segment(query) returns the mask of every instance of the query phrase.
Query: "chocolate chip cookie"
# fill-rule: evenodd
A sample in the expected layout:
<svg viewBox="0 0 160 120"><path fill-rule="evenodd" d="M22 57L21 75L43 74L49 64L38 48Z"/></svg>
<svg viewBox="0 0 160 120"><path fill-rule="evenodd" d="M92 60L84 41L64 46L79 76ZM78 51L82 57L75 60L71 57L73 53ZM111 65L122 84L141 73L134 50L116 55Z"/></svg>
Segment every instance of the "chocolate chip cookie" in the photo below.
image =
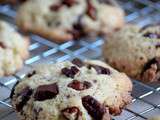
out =
<svg viewBox="0 0 160 120"><path fill-rule="evenodd" d="M160 116L155 116L149 119L150 120L160 120Z"/></svg>
<svg viewBox="0 0 160 120"><path fill-rule="evenodd" d="M7 4L16 5L21 4L27 1L28 0L0 0L0 4Z"/></svg>
<svg viewBox="0 0 160 120"><path fill-rule="evenodd" d="M152 25L148 25L141 28L135 25L128 25L126 26L122 29L118 31L112 36L107 38L108 39L104 45L103 53L104 57L109 64L120 71L122 71L129 75L130 77L147 82L160 81L160 30L160 24L154 24Z"/></svg>
<svg viewBox="0 0 160 120"><path fill-rule="evenodd" d="M78 59L74 59L72 62L66 61L60 63L52 64L48 64L38 65L34 67L33 72L29 73L23 80L17 83L13 89L10 97L11 97L12 104L19 117L23 120L94 120L109 120L111 119L110 115L116 115L120 114L122 110L125 106L131 102L131 97L130 93L132 90L132 84L130 80L126 75L115 70L106 64L102 62L95 60L88 60L84 62Z"/></svg>
<svg viewBox="0 0 160 120"><path fill-rule="evenodd" d="M44 0L29 0L22 5L18 11L17 16L17 24L21 29L22 30L26 32L31 32L39 35L48 39L52 40L56 42L62 42L75 39L78 39L85 36L95 36L104 34L108 34L115 30L116 30L122 27L124 23L124 13L122 9L118 7L112 2L107 3L101 2L97 0Z"/></svg>
<svg viewBox="0 0 160 120"><path fill-rule="evenodd" d="M27 58L29 54L28 50L29 44L29 39L21 35L8 23L0 20L0 77L7 75L9 75L14 73L18 70L23 66L23 61Z"/></svg>

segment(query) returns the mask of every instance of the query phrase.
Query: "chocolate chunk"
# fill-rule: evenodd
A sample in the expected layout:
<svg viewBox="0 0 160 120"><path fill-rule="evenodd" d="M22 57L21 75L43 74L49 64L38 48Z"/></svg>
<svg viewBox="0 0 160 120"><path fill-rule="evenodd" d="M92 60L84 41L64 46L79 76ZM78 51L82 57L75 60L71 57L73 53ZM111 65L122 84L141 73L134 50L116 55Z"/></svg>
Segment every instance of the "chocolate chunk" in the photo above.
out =
<svg viewBox="0 0 160 120"><path fill-rule="evenodd" d="M82 22L82 19L83 15L80 15L78 18L77 22L74 23L72 29L73 30L68 30L67 32L71 34L72 34L74 40L77 40L88 35L86 33L84 30L84 26Z"/></svg>
<svg viewBox="0 0 160 120"><path fill-rule="evenodd" d="M4 49L7 47L1 42L0 43L0 47Z"/></svg>
<svg viewBox="0 0 160 120"><path fill-rule="evenodd" d="M76 0L62 0L62 4L66 5L66 6L70 7L77 3Z"/></svg>
<svg viewBox="0 0 160 120"><path fill-rule="evenodd" d="M88 96L83 97L82 99L82 103L85 109L87 110L88 114L90 114L93 118L95 120L110 120L110 116L108 110L104 105L100 103L94 98L88 95Z"/></svg>
<svg viewBox="0 0 160 120"><path fill-rule="evenodd" d="M157 58L154 58L149 61L145 64L143 69L141 73L141 78L143 82L151 82L158 81L160 78L160 57L155 57Z"/></svg>
<svg viewBox="0 0 160 120"><path fill-rule="evenodd" d="M143 35L145 37L158 39L160 38L160 34L156 33L154 33L148 32Z"/></svg>
<svg viewBox="0 0 160 120"><path fill-rule="evenodd" d="M55 4L57 5L54 4L50 6L50 10L53 11L57 11L63 6L60 4Z"/></svg>
<svg viewBox="0 0 160 120"><path fill-rule="evenodd" d="M160 43L158 43L155 45L156 49L160 48Z"/></svg>
<svg viewBox="0 0 160 120"><path fill-rule="evenodd" d="M17 105L16 103L16 109L18 112L21 111L26 104L29 100L31 95L32 95L33 91L33 90L28 87L25 88L17 95L21 97L21 103L20 101Z"/></svg>
<svg viewBox="0 0 160 120"><path fill-rule="evenodd" d="M87 9L86 13L91 19L96 20L97 14L96 8L94 7L91 1L92 0L88 0L86 1L87 3Z"/></svg>
<svg viewBox="0 0 160 120"><path fill-rule="evenodd" d="M67 76L68 77L74 78L74 77L79 71L79 69L75 66L71 66L71 68L70 69L65 67L65 69L64 67L61 71L61 73Z"/></svg>
<svg viewBox="0 0 160 120"><path fill-rule="evenodd" d="M73 89L81 91L82 90L88 89L92 86L91 83L86 81L82 82L81 82L77 80L73 80L72 82L68 84L68 87L73 88Z"/></svg>
<svg viewBox="0 0 160 120"><path fill-rule="evenodd" d="M63 110L62 111L63 116L68 120L82 120L82 112L78 109L80 108L73 106L75 107L70 107Z"/></svg>
<svg viewBox="0 0 160 120"><path fill-rule="evenodd" d="M63 0L58 4L54 4L50 6L50 10L53 11L57 11L64 5L68 6L69 7L70 7L77 3L76 0Z"/></svg>
<svg viewBox="0 0 160 120"><path fill-rule="evenodd" d="M93 65L92 64L88 65L88 68L91 69L92 67L96 70L98 74L105 74L110 75L111 73L111 71L107 68L97 65Z"/></svg>
<svg viewBox="0 0 160 120"><path fill-rule="evenodd" d="M28 0L6 0L6 2L12 5L22 4L23 3L27 1Z"/></svg>
<svg viewBox="0 0 160 120"><path fill-rule="evenodd" d="M28 73L27 77L29 78L36 74L36 71L35 70L30 73Z"/></svg>
<svg viewBox="0 0 160 120"><path fill-rule="evenodd" d="M152 59L146 63L143 69L143 73L144 72L148 69L150 69L153 64L156 64L157 68L157 71L160 70L160 57L157 57Z"/></svg>
<svg viewBox="0 0 160 120"><path fill-rule="evenodd" d="M56 97L56 96L59 92L59 90L57 84L58 83L55 83L47 85L42 85L38 87L35 94L34 95L34 99L37 101L43 101L48 99L52 99L52 98Z"/></svg>
<svg viewBox="0 0 160 120"><path fill-rule="evenodd" d="M114 2L115 1L109 0L99 0L100 3L104 3L108 5L116 6L118 4Z"/></svg>
<svg viewBox="0 0 160 120"><path fill-rule="evenodd" d="M72 63L78 66L79 67L85 66L84 65L84 64L80 59L76 58L72 60Z"/></svg>
<svg viewBox="0 0 160 120"><path fill-rule="evenodd" d="M17 81L13 87L11 91L10 98L12 99L14 94L15 88L19 83L19 81Z"/></svg>

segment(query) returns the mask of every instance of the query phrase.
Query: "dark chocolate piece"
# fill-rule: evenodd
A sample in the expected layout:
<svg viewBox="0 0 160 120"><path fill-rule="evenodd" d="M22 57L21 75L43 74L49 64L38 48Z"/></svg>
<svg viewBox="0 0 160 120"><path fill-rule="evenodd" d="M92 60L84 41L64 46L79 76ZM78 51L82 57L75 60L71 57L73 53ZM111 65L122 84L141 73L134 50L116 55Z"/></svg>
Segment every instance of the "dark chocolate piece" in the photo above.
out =
<svg viewBox="0 0 160 120"><path fill-rule="evenodd" d="M83 97L82 99L82 103L86 110L87 110L88 114L90 114L93 118L95 120L110 120L110 116L108 110L104 105L99 102L94 98L88 95L88 96Z"/></svg>
<svg viewBox="0 0 160 120"><path fill-rule="evenodd" d="M73 80L72 82L68 84L68 87L73 88L73 89L81 91L82 90L88 89L93 85L91 83L86 81L82 82L81 82L77 80Z"/></svg>
<svg viewBox="0 0 160 120"><path fill-rule="evenodd" d="M143 72L152 67L151 66L151 65L156 64L157 66L157 70L160 70L160 57L157 57L152 59L146 63L143 69Z"/></svg>
<svg viewBox="0 0 160 120"><path fill-rule="evenodd" d="M66 6L70 7L77 3L76 0L62 0L62 4L66 5Z"/></svg>
<svg viewBox="0 0 160 120"><path fill-rule="evenodd" d="M79 71L79 69L75 66L71 66L71 68L70 69L65 67L66 68L64 68L61 70L62 74L66 75L68 77L74 78L74 77Z"/></svg>
<svg viewBox="0 0 160 120"><path fill-rule="evenodd" d="M4 49L7 47L1 42L0 43L0 47Z"/></svg>
<svg viewBox="0 0 160 120"><path fill-rule="evenodd" d="M57 83L53 83L53 84L46 85L42 85L38 87L34 95L34 99L37 101L42 101L54 98L55 96L56 98L56 96L59 92L58 86Z"/></svg>
<svg viewBox="0 0 160 120"><path fill-rule="evenodd" d="M160 34L156 33L146 32L148 33L146 33L142 36L150 38L160 39Z"/></svg>
<svg viewBox="0 0 160 120"><path fill-rule="evenodd" d="M86 13L91 19L96 20L97 14L96 8L94 7L91 1L92 0L86 0L87 4L87 9Z"/></svg>
<svg viewBox="0 0 160 120"><path fill-rule="evenodd" d="M57 11L63 6L60 4L56 4L58 5L53 4L55 5L51 5L50 8L51 11Z"/></svg>
<svg viewBox="0 0 160 120"><path fill-rule="evenodd" d="M72 60L72 63L78 66L79 67L85 66L84 65L84 64L80 59L76 58Z"/></svg>
<svg viewBox="0 0 160 120"><path fill-rule="evenodd" d="M107 68L97 65L89 64L88 67L90 69L93 67L97 72L99 74L105 74L110 75L111 73L111 71Z"/></svg>
<svg viewBox="0 0 160 120"><path fill-rule="evenodd" d="M34 69L32 72L27 74L28 79L29 78L36 74L36 71Z"/></svg>
<svg viewBox="0 0 160 120"><path fill-rule="evenodd" d="M16 109L19 113L27 103L29 101L31 94L32 96L33 90L31 88L27 87L25 88L19 93L18 94L19 97L21 97L21 103L20 101L17 105L16 103Z"/></svg>

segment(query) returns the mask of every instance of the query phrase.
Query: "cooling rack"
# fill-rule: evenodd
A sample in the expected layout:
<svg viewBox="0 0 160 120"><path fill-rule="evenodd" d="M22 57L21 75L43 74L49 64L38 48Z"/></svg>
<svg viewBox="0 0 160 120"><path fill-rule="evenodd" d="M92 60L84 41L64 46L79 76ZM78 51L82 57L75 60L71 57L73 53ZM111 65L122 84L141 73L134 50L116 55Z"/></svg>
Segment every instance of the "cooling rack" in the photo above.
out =
<svg viewBox="0 0 160 120"><path fill-rule="evenodd" d="M101 47L103 44L103 39L99 38L94 40L82 39L78 41L70 41L62 44L58 44L49 41L34 34L29 37L31 37L31 44L29 48L30 54L31 52L30 58L26 60L24 68L12 76L0 78L0 120L18 120L10 104L9 95L13 86L17 80L21 80L32 68L32 65L42 62L58 62L75 58L73 57L78 57L82 59L90 58L93 59L101 59ZM113 117L114 120L145 120L150 117L156 115L160 115L160 84L156 83L152 84L144 84L138 81L134 80L133 79L134 89L132 94L133 100L132 104L125 109L120 116ZM117 2L125 9L126 13L126 21L130 23L135 23L141 26L151 23L160 21L160 0L122 0ZM7 5L0 6L0 17L14 24L14 18L16 14L16 11Z"/></svg>

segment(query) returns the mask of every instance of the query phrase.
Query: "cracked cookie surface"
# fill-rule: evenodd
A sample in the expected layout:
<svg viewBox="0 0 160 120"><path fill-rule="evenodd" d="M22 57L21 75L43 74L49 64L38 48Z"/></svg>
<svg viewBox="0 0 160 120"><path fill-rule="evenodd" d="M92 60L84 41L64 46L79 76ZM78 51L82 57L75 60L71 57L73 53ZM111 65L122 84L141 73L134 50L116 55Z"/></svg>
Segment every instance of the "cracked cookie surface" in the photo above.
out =
<svg viewBox="0 0 160 120"><path fill-rule="evenodd" d="M13 27L13 26L8 23L1 20L0 21L0 77L7 75L10 75L14 73L18 70L23 66L23 61L27 58L29 54L28 50L29 44L29 39L19 34Z"/></svg>
<svg viewBox="0 0 160 120"><path fill-rule="evenodd" d="M126 75L115 70L106 64L102 62L95 60L87 60L84 62L75 58L72 62L68 61L63 62L54 64L47 64L39 65L35 67L33 72L26 76L23 80L16 84L12 91L11 97L13 106L19 117L23 120L56 120L110 120L110 114L115 115L120 114L122 109L131 102L131 97L130 93L132 90L132 84L130 80Z"/></svg>
<svg viewBox="0 0 160 120"><path fill-rule="evenodd" d="M98 1L99 0L53 0L55 1L49 0L29 0L22 5L18 11L17 16L17 24L23 31L35 33L40 35L41 36L54 41L57 42L62 42L75 39L78 39L82 37L90 35L109 34L113 31L118 29L122 27L124 23L124 13L122 9L112 4L103 3Z"/></svg>
<svg viewBox="0 0 160 120"><path fill-rule="evenodd" d="M149 82L158 81L160 80L160 71L159 73L160 67L160 25L158 24L154 24L152 25L148 25L144 27L141 28L135 25L128 25L117 32L112 36L107 38L105 45L104 43L103 53L104 57L109 64L120 71L124 72L130 76L130 77L141 80L145 82Z"/></svg>

